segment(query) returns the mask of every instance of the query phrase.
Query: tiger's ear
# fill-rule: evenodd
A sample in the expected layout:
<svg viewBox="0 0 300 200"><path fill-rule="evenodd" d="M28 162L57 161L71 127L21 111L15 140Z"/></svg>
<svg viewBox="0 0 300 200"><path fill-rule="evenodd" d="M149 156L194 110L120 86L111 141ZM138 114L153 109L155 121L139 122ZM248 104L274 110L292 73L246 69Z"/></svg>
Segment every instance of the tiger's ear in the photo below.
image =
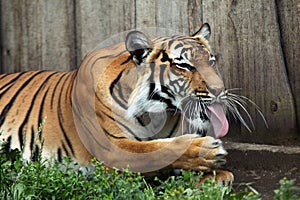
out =
<svg viewBox="0 0 300 200"><path fill-rule="evenodd" d="M204 23L200 29L195 33L191 36L195 36L199 35L203 37L207 40L209 40L211 33L210 25L208 23Z"/></svg>
<svg viewBox="0 0 300 200"><path fill-rule="evenodd" d="M126 48L130 53L133 57L134 61L138 64L139 64L144 61L144 60L152 49L152 42L146 35L141 32L137 31L133 31L127 34L125 45L126 43Z"/></svg>

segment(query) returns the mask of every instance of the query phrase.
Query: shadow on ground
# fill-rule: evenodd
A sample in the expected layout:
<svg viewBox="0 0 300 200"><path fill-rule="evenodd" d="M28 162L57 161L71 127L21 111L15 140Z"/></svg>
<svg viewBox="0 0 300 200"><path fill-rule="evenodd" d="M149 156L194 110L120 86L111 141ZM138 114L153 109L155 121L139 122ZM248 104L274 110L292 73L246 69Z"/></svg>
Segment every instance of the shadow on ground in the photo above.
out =
<svg viewBox="0 0 300 200"><path fill-rule="evenodd" d="M300 186L300 147L277 146L269 145L258 145L238 143L225 142L224 146L227 150L229 154L227 158L227 162L226 167L234 173L235 177L235 181L234 188L239 188L239 186L245 183L253 183L250 185L262 195L262 199L273 199L274 195L273 190L278 189L280 180L285 177L289 179L296 179L296 184Z"/></svg>

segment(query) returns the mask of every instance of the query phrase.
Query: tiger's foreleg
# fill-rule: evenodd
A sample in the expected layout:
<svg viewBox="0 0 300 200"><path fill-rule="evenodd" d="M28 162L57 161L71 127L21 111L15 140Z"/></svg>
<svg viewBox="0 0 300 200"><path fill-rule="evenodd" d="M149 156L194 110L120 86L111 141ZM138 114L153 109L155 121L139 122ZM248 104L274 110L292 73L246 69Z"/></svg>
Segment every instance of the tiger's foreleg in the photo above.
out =
<svg viewBox="0 0 300 200"><path fill-rule="evenodd" d="M122 157L122 153L118 152L118 156L114 158L116 166L126 166L126 162L134 171L143 171L145 168L147 173L151 171L148 169L156 169L152 171L159 171L162 169L179 169L199 171L210 173L218 168L226 162L224 158L227 154L220 140L209 136L205 137L199 137L193 134L189 134L181 136L175 138L161 139L149 141L144 141L140 142L129 139L115 140L114 143L121 149L134 154L135 156ZM221 181L227 184L233 182L233 176L231 172L220 170L218 170L216 176L217 181ZM111 155L110 158L115 157Z"/></svg>

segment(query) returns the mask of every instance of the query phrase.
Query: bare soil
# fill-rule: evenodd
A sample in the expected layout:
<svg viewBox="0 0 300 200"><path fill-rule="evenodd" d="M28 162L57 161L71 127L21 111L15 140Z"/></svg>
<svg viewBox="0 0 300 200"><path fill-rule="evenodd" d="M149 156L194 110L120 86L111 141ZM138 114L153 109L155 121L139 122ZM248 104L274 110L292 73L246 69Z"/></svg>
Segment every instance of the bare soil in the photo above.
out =
<svg viewBox="0 0 300 200"><path fill-rule="evenodd" d="M278 189L280 180L285 177L289 179L296 179L296 185L300 186L300 147L279 146L265 145L255 145L239 143L225 143L224 145L229 154L227 160L226 168L232 171L235 176L234 189L239 190L243 190L245 184L252 183L251 186L261 194L263 199L273 199L274 195L273 190Z"/></svg>

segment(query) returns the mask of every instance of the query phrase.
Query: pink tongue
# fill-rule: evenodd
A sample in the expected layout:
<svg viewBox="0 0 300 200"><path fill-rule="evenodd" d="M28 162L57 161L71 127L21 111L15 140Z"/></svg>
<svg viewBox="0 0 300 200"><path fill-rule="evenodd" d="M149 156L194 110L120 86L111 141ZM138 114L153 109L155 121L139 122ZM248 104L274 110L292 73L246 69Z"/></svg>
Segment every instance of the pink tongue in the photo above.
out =
<svg viewBox="0 0 300 200"><path fill-rule="evenodd" d="M229 125L224 112L223 107L219 104L214 104L207 107L210 112L210 116L209 117L213 127L215 135L218 138L224 137L227 133L229 128Z"/></svg>

